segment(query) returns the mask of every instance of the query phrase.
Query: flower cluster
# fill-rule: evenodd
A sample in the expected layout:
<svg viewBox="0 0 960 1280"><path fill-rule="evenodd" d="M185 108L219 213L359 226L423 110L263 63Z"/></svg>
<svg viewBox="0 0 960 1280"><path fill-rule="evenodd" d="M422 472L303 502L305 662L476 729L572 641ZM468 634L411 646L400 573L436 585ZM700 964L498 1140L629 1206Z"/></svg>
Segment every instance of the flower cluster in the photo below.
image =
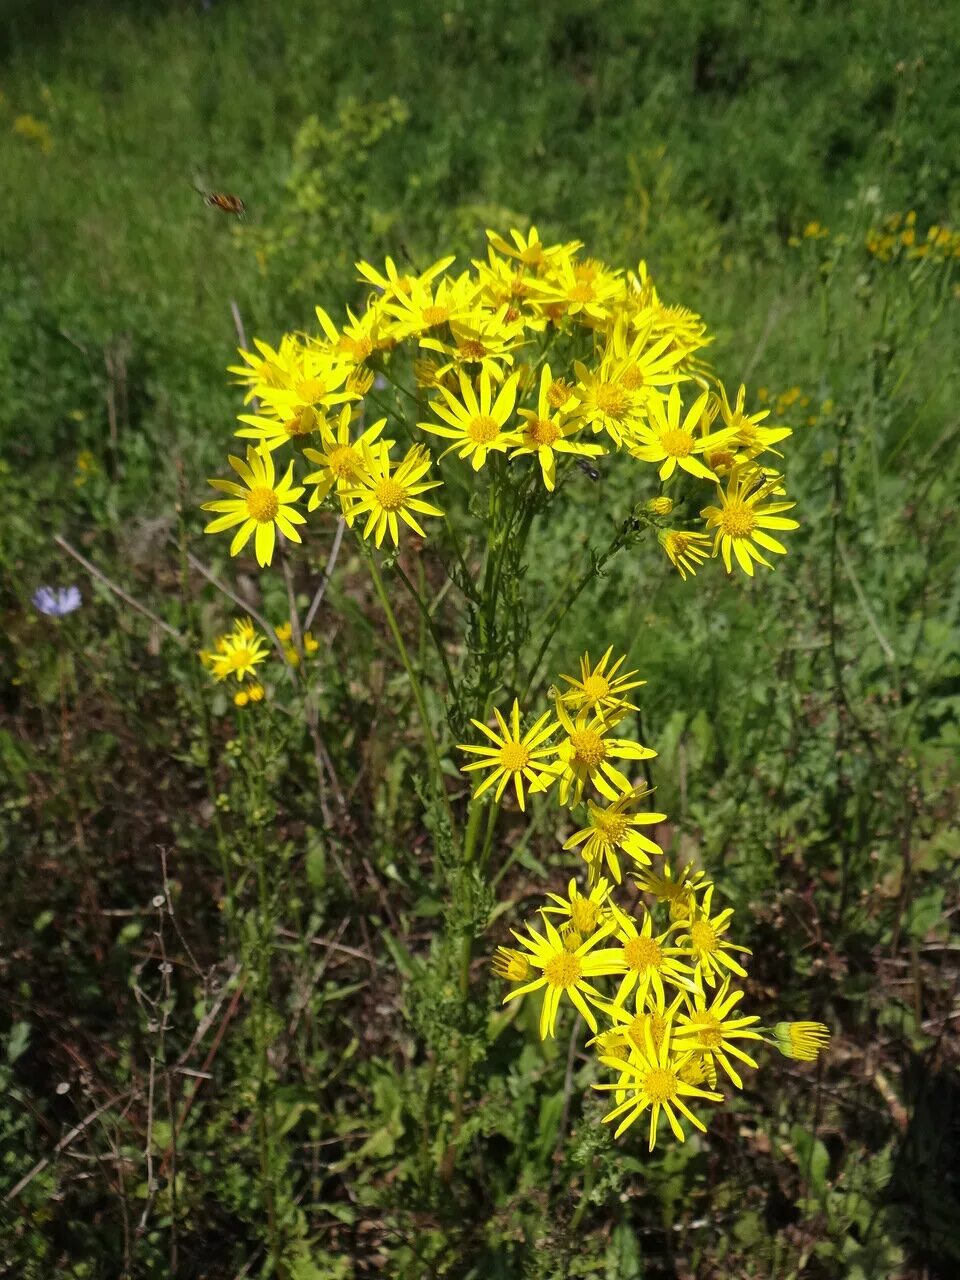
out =
<svg viewBox="0 0 960 1280"><path fill-rule="evenodd" d="M508 718L496 712L497 730L473 721L489 742L460 749L479 758L463 767L468 771L489 769L474 797L494 786L497 800L512 782L521 809L525 806L524 783L532 795L556 788L560 806L586 809L586 825L572 834L563 847L578 850L588 872L585 891L571 878L565 895L548 893L537 922L514 934L519 948L498 947L492 964L495 974L516 984L504 1003L541 990L540 1038L555 1036L559 1007L568 1000L590 1028L599 1063L617 1077L593 1086L615 1096L604 1121L617 1124L616 1137L649 1112L649 1147L654 1148L661 1111L678 1140L684 1140L683 1120L701 1131L706 1127L690 1106L723 1101L718 1082L743 1088L742 1069L757 1067L750 1042L768 1044L789 1057L811 1062L829 1041L829 1030L821 1023L781 1022L767 1029L742 1009L745 947L733 940L733 909L715 904L715 885L691 864L675 869L658 844L640 829L666 821L666 815L637 808L649 789L635 786L621 768L625 762L650 759L656 752L621 736L617 729L635 705L627 699L644 683L608 650L595 665L585 654L578 675L559 677L567 688L554 690L554 707L525 730L516 699ZM632 902L616 901L624 887L621 857L634 865ZM596 983L613 978L604 991Z"/></svg>
<svg viewBox="0 0 960 1280"><path fill-rule="evenodd" d="M239 707L262 701L266 690L256 677L255 668L267 659L268 653L265 640L257 634L250 618L236 620L231 631L216 637L213 649L200 651L200 660L217 681L226 681L232 676L244 686L234 694L234 702Z"/></svg>
<svg viewBox="0 0 960 1280"><path fill-rule="evenodd" d="M421 272L402 272L390 257L381 269L365 261L356 266L370 292L358 315L348 309L339 326L319 307L316 335L285 334L276 347L257 340L232 370L247 392L237 436L246 442L246 456L228 459L239 479L210 481L225 496L204 505L217 514L205 531L235 530L230 548L237 555L252 536L259 564L271 563L277 531L298 542L305 509L332 508L365 538L398 544L402 525L425 537L422 522L439 517L437 465L453 457L475 472L520 467L550 495L562 488L576 467L617 455L623 465L638 464L660 500L659 543L684 578L710 556L720 556L728 573L735 562L747 575L786 549L775 534L798 527L789 517L777 446L792 433L789 427L767 423L769 410L747 411L745 386L730 395L702 357L710 338L698 314L662 299L643 262L629 272L582 255L580 241L545 245L534 228L505 237L488 230L487 255L456 274L449 256ZM402 405L416 406L418 439ZM286 454L282 473L273 460Z"/></svg>
<svg viewBox="0 0 960 1280"><path fill-rule="evenodd" d="M960 232L951 231L948 227L935 224L929 226L924 236L918 233L916 212L912 210L904 215L897 213L887 216L880 227L871 227L867 233L865 242L868 253L881 262L888 263L901 259L914 260L926 258L941 261L951 258L960 258Z"/></svg>

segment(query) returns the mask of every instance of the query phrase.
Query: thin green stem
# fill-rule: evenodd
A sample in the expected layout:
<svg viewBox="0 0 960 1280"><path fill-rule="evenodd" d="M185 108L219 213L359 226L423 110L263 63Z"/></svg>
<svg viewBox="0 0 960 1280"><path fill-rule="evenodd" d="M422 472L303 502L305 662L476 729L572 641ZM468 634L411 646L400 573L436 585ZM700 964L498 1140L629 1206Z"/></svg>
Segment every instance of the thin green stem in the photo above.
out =
<svg viewBox="0 0 960 1280"><path fill-rule="evenodd" d="M409 679L424 736L427 753L434 776L435 787L445 806L452 832L456 838L457 828L455 816L443 781L444 777L437 743L430 720L423 688L410 657L384 585L383 579L373 553L364 540L360 539L361 550L368 562L375 589L400 658Z"/></svg>
<svg viewBox="0 0 960 1280"><path fill-rule="evenodd" d="M397 561L393 566L420 611L422 621L429 634L443 667L449 692L458 715L460 714L460 704L459 693L446 651L427 603Z"/></svg>

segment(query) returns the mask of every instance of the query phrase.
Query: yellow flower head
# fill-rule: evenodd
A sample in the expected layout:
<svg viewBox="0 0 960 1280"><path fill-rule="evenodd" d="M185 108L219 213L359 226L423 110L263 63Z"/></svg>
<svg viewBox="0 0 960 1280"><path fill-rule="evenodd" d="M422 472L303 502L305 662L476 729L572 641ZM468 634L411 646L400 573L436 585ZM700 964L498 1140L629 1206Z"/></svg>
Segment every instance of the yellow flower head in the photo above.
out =
<svg viewBox="0 0 960 1280"><path fill-rule="evenodd" d="M443 453L442 457L455 450L461 459L470 458L473 469L478 471L484 464L489 451L503 451L520 443L517 433L505 430L505 425L513 413L517 391L517 375L513 375L505 381L494 401L490 376L485 370L479 377L479 398L471 380L462 372L459 376L460 390L459 398L441 385L439 389L444 401L432 400L429 406L445 425L428 422L417 423L421 429L435 435L452 439L454 443Z"/></svg>
<svg viewBox="0 0 960 1280"><path fill-rule="evenodd" d="M696 455L715 447L725 438L724 432L707 435L696 434L694 428L698 425L709 396L709 392L703 392L692 405L681 423L682 404L679 387L673 386L666 400L659 396L651 397L648 403L649 421L639 425L636 431L636 443L629 448L630 455L642 461L660 463L658 476L663 482L672 476L677 467L696 477L715 480L714 474Z"/></svg>
<svg viewBox="0 0 960 1280"><path fill-rule="evenodd" d="M627 1062L617 1058L602 1057L601 1062L618 1073L618 1081L592 1086L599 1090L612 1090L624 1095L624 1099L603 1117L603 1122L620 1121L615 1133L617 1138L646 1111L650 1111L649 1150L654 1150L661 1110L665 1115L676 1138L682 1142L686 1138L677 1116L683 1117L700 1131L705 1132L705 1126L690 1110L685 1099L696 1098L719 1102L723 1100L720 1094L705 1090L682 1079L681 1072L689 1057L688 1053L678 1054L673 1046L670 1026L664 1032L659 1046L655 1045L651 1030L648 1025L643 1048L635 1048Z"/></svg>
<svg viewBox="0 0 960 1280"><path fill-rule="evenodd" d="M522 952L515 949L498 946L491 963L492 971L499 977L514 982L522 982L528 979L530 972L530 965L528 957Z"/></svg>
<svg viewBox="0 0 960 1280"><path fill-rule="evenodd" d="M628 790L604 808L592 801L588 801L589 825L573 834L564 845L564 850L583 846L580 851L589 868L591 879L597 876L605 860L616 884L622 883L622 876L618 855L622 853L639 863L650 865L650 854L663 854L660 846L636 830L637 826L649 825L666 821L667 814L655 812L629 813L629 808L650 792L644 787Z"/></svg>
<svg viewBox="0 0 960 1280"><path fill-rule="evenodd" d="M620 972L623 964L619 952L605 949L597 951L592 950L609 935L610 926L601 926L573 952L568 951L561 936L548 920L544 920L545 937L527 925L529 938L514 932L514 937L530 953L529 964L541 973L534 981L508 993L503 1003L545 987L540 1018L540 1039L555 1036L557 1010L565 993L593 1032L598 1030L596 1019L589 1005L604 1006L603 996L587 979Z"/></svg>
<svg viewBox="0 0 960 1280"><path fill-rule="evenodd" d="M223 513L206 526L204 533L214 533L239 525L230 547L230 555L237 555L255 531L255 547L258 563L262 566L270 565L275 544L275 532L277 528L290 540L298 543L302 540L295 526L305 522L305 517L292 505L304 492L303 488L293 486L293 462L278 484L271 455L262 453L248 446L246 462L232 455L227 460L240 477L242 484L224 480L209 480L212 487L232 496L203 504L203 509Z"/></svg>
<svg viewBox="0 0 960 1280"><path fill-rule="evenodd" d="M680 946L670 944L669 935L676 926L655 937L653 933L653 916L645 910L640 930L633 920L615 906L613 910L618 939L622 942L625 972L613 1002L620 1006L636 985L638 1006L643 1004L650 989L661 1003L665 999L664 983L691 991L696 989L694 970L687 961Z"/></svg>
<svg viewBox="0 0 960 1280"><path fill-rule="evenodd" d="M267 658L268 652L264 639L256 635L252 624L248 618L236 621L232 632L219 636L216 641L214 651L201 653L201 660L219 682L233 675L240 682L252 674L255 666Z"/></svg>
<svg viewBox="0 0 960 1280"><path fill-rule="evenodd" d="M525 424L519 436L520 444L510 454L511 458L527 454L537 454L545 487L551 492L555 489L556 479L557 453L586 457L600 456L604 451L602 447L574 439L580 429L580 423L557 413L555 388L559 385L553 378L549 364L545 364L542 369L536 410L522 409L518 411ZM570 396L561 394L564 404L570 400Z"/></svg>
<svg viewBox="0 0 960 1280"><path fill-rule="evenodd" d="M748 948L736 945L724 937L729 928L733 914L733 908L727 908L714 916L710 915L714 887L712 883L706 890L702 903L695 907L691 915L681 922L685 931L678 936L679 943L696 962L702 981L708 986L715 987L717 975L724 977L724 968L741 977L746 977L746 970L732 957L731 952L751 954Z"/></svg>
<svg viewBox="0 0 960 1280"><path fill-rule="evenodd" d="M554 780L553 770L546 762L556 754L556 748L544 745L558 727L549 712L541 715L526 733L521 733L519 701L514 699L509 726L499 710L494 711L500 733L495 732L478 720L471 720L472 724L490 740L492 746L459 745L459 750L482 758L461 768L465 772L488 768L492 771L473 793L475 799L496 783L495 799L499 801L508 783L512 779L521 811L525 808L523 781L527 781L532 793L547 790Z"/></svg>
<svg viewBox="0 0 960 1280"><path fill-rule="evenodd" d="M558 677L572 687L562 695L562 701L567 708L576 714L587 712L621 714L628 710L637 710L636 706L627 702L622 695L647 683L642 680L631 680L637 671L631 671L616 675L626 658L623 654L608 668L613 646L611 645L593 668L588 653L584 654L580 661L581 671L579 679L563 674Z"/></svg>
<svg viewBox="0 0 960 1280"><path fill-rule="evenodd" d="M321 424L322 451L309 447L304 449L304 456L312 462L318 464L318 469L304 477L304 483L315 486L308 501L308 511L314 511L333 489L340 497L348 523L352 523L352 510L349 504L343 501L344 495L361 481L364 470L363 449L379 442L387 451L394 446L394 440L380 440L387 419L381 419L367 428L355 440L351 434L352 409L348 406L344 406L335 425L326 421Z"/></svg>
<svg viewBox="0 0 960 1280"><path fill-rule="evenodd" d="M641 760L655 757L656 752L629 740L611 736L618 720L596 714L592 718L582 715L573 720L560 698L556 702L557 715L567 736L559 745L557 766L560 778L560 805L579 804L588 781L609 800L616 800L632 787L629 779L613 764L613 760Z"/></svg>
<svg viewBox="0 0 960 1280"><path fill-rule="evenodd" d="M711 539L706 535L695 531L661 530L658 534L658 542L670 561L685 581L688 574L695 576L696 571L710 554Z"/></svg>
<svg viewBox="0 0 960 1280"><path fill-rule="evenodd" d="M729 1060L731 1056L756 1070L757 1062L733 1041L748 1039L761 1040L762 1036L752 1028L760 1021L755 1015L733 1016L736 1004L743 998L743 991L730 992L728 977L709 1001L702 988L694 993L692 1000L688 997L688 1011L679 1016L675 1030L675 1041L678 1047L694 1048L704 1055L710 1054L711 1063L719 1063L736 1088L743 1089L742 1079Z"/></svg>
<svg viewBox="0 0 960 1280"><path fill-rule="evenodd" d="M579 891L575 879L570 879L568 887L568 898L549 892L547 895L555 905L541 908L541 912L544 916L552 914L567 917L566 924L562 932L573 931L582 938L590 935L602 924L607 923L610 918L610 909L606 906L610 891L610 884L602 878L591 890L588 896L583 896Z"/></svg>
<svg viewBox="0 0 960 1280"><path fill-rule="evenodd" d="M413 445L393 471L387 448L362 444L363 471L357 478L360 486L343 492L344 510L349 520L359 514L368 514L362 537L366 539L373 535L379 549L388 530L395 546L399 545L399 519L422 537L426 536L413 513L440 517L444 512L422 500L419 495L440 485L441 481L423 481L432 463L427 449L420 445Z"/></svg>
<svg viewBox="0 0 960 1280"><path fill-rule="evenodd" d="M784 555L787 549L766 530L790 530L798 527L798 521L783 517L780 513L791 509L795 504L791 502L775 502L762 505L780 479L768 480L754 468L733 468L726 489L718 490L721 507L709 506L700 511L715 534L714 555L719 548L727 573L732 572L732 556L735 556L740 567L749 577L754 575L754 561L773 569L758 548Z"/></svg>

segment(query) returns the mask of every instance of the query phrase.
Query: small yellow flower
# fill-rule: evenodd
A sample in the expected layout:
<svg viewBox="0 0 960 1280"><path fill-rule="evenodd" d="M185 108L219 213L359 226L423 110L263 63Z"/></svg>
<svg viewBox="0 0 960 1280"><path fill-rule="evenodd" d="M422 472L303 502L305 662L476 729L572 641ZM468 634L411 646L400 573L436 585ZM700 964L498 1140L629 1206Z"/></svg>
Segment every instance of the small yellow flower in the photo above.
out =
<svg viewBox="0 0 960 1280"><path fill-rule="evenodd" d="M610 736L617 722L596 714L590 719L581 715L574 721L558 697L556 704L557 715L567 736L559 746L557 768L560 778L560 805L578 804L588 781L609 800L616 800L632 787L629 779L611 762L615 759L626 760L641 760L655 757L656 752L630 740Z"/></svg>
<svg viewBox="0 0 960 1280"><path fill-rule="evenodd" d="M655 812L630 813L626 810L638 800L650 793L645 787L628 790L605 808L588 800L589 826L574 833L563 846L565 851L583 844L581 855L587 863L592 878L597 876L604 859L617 885L622 881L618 853L622 853L641 864L650 864L650 854L663 854L660 846L636 830L636 826L649 825L666 821L667 814Z"/></svg>
<svg viewBox="0 0 960 1280"><path fill-rule="evenodd" d="M544 916L552 914L568 917L562 931L566 937L567 931L575 932L581 939L593 933L595 929L610 920L610 911L606 904L610 893L610 884L603 878L592 888L588 896L583 896L577 887L575 879L570 879L568 887L568 898L549 892L547 895L555 905L541 908L541 912Z"/></svg>
<svg viewBox="0 0 960 1280"><path fill-rule="evenodd" d="M670 561L680 574L682 579L686 580L688 574L695 577L696 571L710 555L711 540L708 535L693 531L661 530L658 534L658 542Z"/></svg>
<svg viewBox="0 0 960 1280"><path fill-rule="evenodd" d="M492 970L497 976L513 982L523 982L528 979L530 972L530 963L528 958L524 953L512 948L498 946L491 963Z"/></svg>
<svg viewBox="0 0 960 1280"><path fill-rule="evenodd" d="M694 429L699 423L710 394L704 391L692 405L681 423L682 404L679 387L673 386L665 402L660 396L651 397L648 406L650 420L639 425L636 430L636 443L629 448L630 455L644 462L661 463L658 474L661 481L670 479L677 467L696 477L714 480L714 474L696 455L715 447L733 436L729 430L704 435L695 433Z"/></svg>
<svg viewBox="0 0 960 1280"><path fill-rule="evenodd" d="M756 1070L757 1062L733 1042L737 1040L761 1040L762 1036L752 1028L760 1021L755 1015L731 1017L736 1005L743 997L744 991L729 992L729 979L725 979L708 1004L706 995L701 988L695 993L692 1001L688 999L688 1012L679 1016L675 1030L675 1042L679 1048L695 1048L703 1054L710 1054L710 1063L719 1062L734 1086L743 1089L742 1079L729 1060L731 1055Z"/></svg>
<svg viewBox="0 0 960 1280"><path fill-rule="evenodd" d="M520 455L537 454L545 487L552 492L555 488L556 479L557 453L586 457L597 457L605 452L601 446L574 439L580 429L580 422L556 414L551 394L556 386L548 363L542 369L536 410L520 409L519 414L526 422L519 436L520 444L510 454L511 459Z"/></svg>
<svg viewBox="0 0 960 1280"><path fill-rule="evenodd" d="M441 385L439 389L445 403L433 399L429 406L445 425L428 422L417 423L422 430L455 441L442 453L441 458L454 451L461 459L470 458L473 469L478 471L484 464L489 451L503 451L520 443L517 432L505 430L505 425L513 413L517 391L517 375L513 375L505 381L494 401L490 376L485 370L479 377L479 399L471 381L462 371L459 375L460 398Z"/></svg>
<svg viewBox="0 0 960 1280"><path fill-rule="evenodd" d="M443 482L423 480L431 465L431 458L427 449L420 445L413 445L393 472L387 448L372 449L367 445L362 445L363 471L358 477L359 487L345 491L342 496L350 517L367 512L367 519L362 536L366 539L374 534L376 546L380 547L388 530L395 546L399 545L399 519L422 537L426 536L413 513L440 517L444 512L422 500L419 495L438 486Z"/></svg>
<svg viewBox="0 0 960 1280"><path fill-rule="evenodd" d="M653 919L650 912L644 911L642 924L638 931L634 921L615 906L613 910L618 939L622 942L625 970L624 975L613 1002L620 1006L636 984L638 1004L643 1004L650 989L661 1002L665 999L664 982L692 991L696 990L694 969L685 961L682 947L669 943L669 934L677 926L671 925L668 931L653 937Z"/></svg>
<svg viewBox="0 0 960 1280"><path fill-rule="evenodd" d="M716 986L716 975L723 976L724 968L741 977L746 977L746 971L729 953L736 951L750 955L750 949L731 943L724 935L729 928L733 914L733 908L727 908L712 917L710 913L714 887L712 883L707 889L702 902L683 923L686 931L678 936L679 943L697 963L702 981L711 987Z"/></svg>
<svg viewBox="0 0 960 1280"><path fill-rule="evenodd" d="M619 668L626 660L626 655L620 656L608 670L607 666L612 653L612 644L593 668L588 653L584 654L580 661L581 671L579 679L563 674L558 677L572 687L561 695L564 705L576 714L594 712L601 715L612 712L619 715L628 710L637 710L636 706L627 702L623 695L633 689L647 684L642 680L631 680L637 671L630 671L617 675Z"/></svg>
<svg viewBox="0 0 960 1280"><path fill-rule="evenodd" d="M216 489L228 493L232 497L201 504L204 510L224 512L206 526L204 533L216 533L239 524L239 528L231 543L230 554L237 555L255 531L255 546L258 563L262 566L270 565L275 544L275 532L277 528L290 540L299 543L302 538L294 525L305 523L305 517L292 505L304 492L303 488L293 486L293 466L291 462L283 479L278 484L271 454L262 455L252 447L248 447L246 462L231 455L227 460L243 481L243 485L224 480L208 481Z"/></svg>
<svg viewBox="0 0 960 1280"><path fill-rule="evenodd" d="M602 1057L600 1061L620 1074L615 1083L593 1085L594 1089L624 1092L626 1098L603 1117L604 1124L620 1119L614 1137L619 1136L646 1111L650 1109L649 1151L655 1148L660 1111L665 1113L675 1137L682 1142L686 1138L678 1119L677 1112L699 1130L705 1133L705 1125L691 1112L684 1099L697 1098L718 1102L723 1100L722 1095L701 1089L681 1078L680 1071L687 1061L687 1055L677 1056L673 1049L669 1026L665 1031L659 1046L655 1046L651 1032L647 1029L644 1048L635 1048L629 1061L613 1058Z"/></svg>
<svg viewBox="0 0 960 1280"><path fill-rule="evenodd" d="M593 951L594 947L609 935L610 926L601 926L574 952L568 952L559 933L549 921L544 920L545 938L528 924L529 938L514 932L514 936L530 953L530 966L540 971L540 976L534 981L508 993L504 1003L545 986L540 1018L540 1037L544 1039L555 1036L557 1010L565 993L595 1034L598 1029L596 1019L587 1002L602 1007L605 1003L602 994L586 979L621 972L622 962L619 952L608 950Z"/></svg>
<svg viewBox="0 0 960 1280"><path fill-rule="evenodd" d="M732 572L732 555L736 557L739 566L749 576L754 576L754 561L773 568L757 548L785 555L787 549L766 531L797 529L798 522L779 514L794 507L794 502L776 502L761 506L778 480L764 480L761 475L758 489L756 468L735 468L731 473L726 489L719 489L721 507L707 506L700 513L715 532L714 555L720 550L727 573Z"/></svg>
<svg viewBox="0 0 960 1280"><path fill-rule="evenodd" d="M546 761L556 753L557 748L544 745L558 727L549 712L541 715L526 733L521 734L519 701L514 699L509 726L499 710L493 710L499 729L499 735L480 721L474 719L470 722L490 740L493 746L458 745L460 750L483 758L461 767L464 772L489 768L493 772L472 792L475 799L496 783L495 799L499 802L508 783L512 778L521 810L525 809L523 779L527 781L532 793L548 790L555 777Z"/></svg>

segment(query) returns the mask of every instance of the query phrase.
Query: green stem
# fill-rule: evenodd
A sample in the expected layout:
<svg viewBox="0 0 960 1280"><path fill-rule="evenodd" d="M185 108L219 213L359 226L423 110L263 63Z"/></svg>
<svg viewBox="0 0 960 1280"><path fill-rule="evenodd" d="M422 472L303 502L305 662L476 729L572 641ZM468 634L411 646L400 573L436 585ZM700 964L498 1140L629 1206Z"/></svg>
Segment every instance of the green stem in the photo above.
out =
<svg viewBox="0 0 960 1280"><path fill-rule="evenodd" d="M570 1233L575 1232L579 1226L588 1205L590 1195L592 1191L596 1176L596 1159L592 1157L586 1170L580 1198L570 1224Z"/></svg>
<svg viewBox="0 0 960 1280"><path fill-rule="evenodd" d="M591 564L571 591L567 592L565 603L552 624L545 628L541 644L530 670L521 701L526 699L535 680L547 651L559 627L582 592L593 578L598 576L608 561L625 545L628 535L634 527L633 518L628 518L619 529L606 550L595 562L591 558ZM545 621L551 610L548 610Z"/></svg>
<svg viewBox="0 0 960 1280"><path fill-rule="evenodd" d="M434 620L425 601L398 562L393 567L416 604L443 666L449 692L458 716L460 715L460 704L459 693L447 655Z"/></svg>
<svg viewBox="0 0 960 1280"><path fill-rule="evenodd" d="M456 838L457 826L451 803L444 784L444 776L436 739L431 725L423 688L412 663L395 615L388 598L382 577L373 553L361 538L360 545L369 565L376 593L381 604L403 666L408 676L423 731L428 756L434 775L435 788L444 803L452 832Z"/></svg>

